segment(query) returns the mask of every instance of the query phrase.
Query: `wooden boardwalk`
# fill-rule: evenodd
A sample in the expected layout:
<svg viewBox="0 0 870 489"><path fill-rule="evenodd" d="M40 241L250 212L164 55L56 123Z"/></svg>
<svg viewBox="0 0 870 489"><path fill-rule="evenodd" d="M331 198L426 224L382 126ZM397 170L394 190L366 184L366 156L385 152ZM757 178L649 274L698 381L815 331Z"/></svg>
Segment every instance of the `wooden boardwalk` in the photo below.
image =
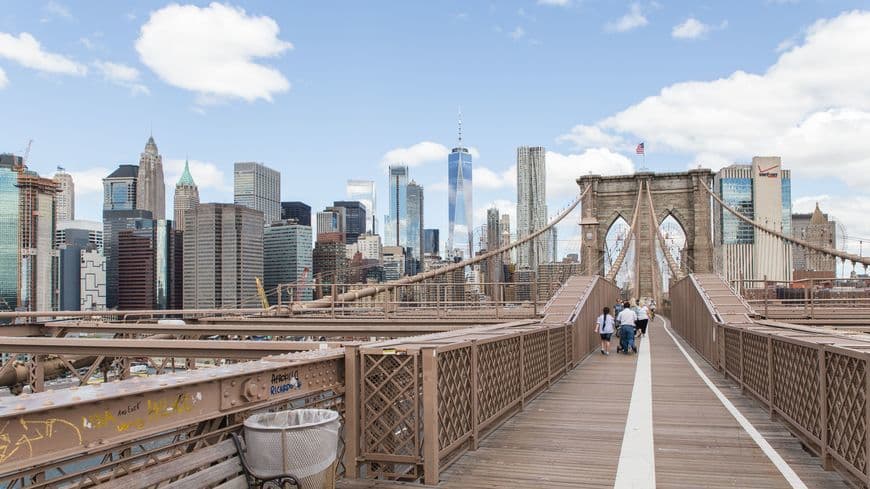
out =
<svg viewBox="0 0 870 489"><path fill-rule="evenodd" d="M440 488L613 488L617 472L631 467L618 467L636 368L636 356L594 354L483 441L477 451L467 453L442 474ZM634 400L652 409L656 488L794 488L698 375L657 320L651 327L647 345L651 354L652 398ZM684 345L698 366L772 446L807 488L849 488L837 473L824 471L818 459L802 449L800 443L782 425L769 419L768 413ZM339 483L340 488L397 488L417 485L382 482L345 480Z"/></svg>

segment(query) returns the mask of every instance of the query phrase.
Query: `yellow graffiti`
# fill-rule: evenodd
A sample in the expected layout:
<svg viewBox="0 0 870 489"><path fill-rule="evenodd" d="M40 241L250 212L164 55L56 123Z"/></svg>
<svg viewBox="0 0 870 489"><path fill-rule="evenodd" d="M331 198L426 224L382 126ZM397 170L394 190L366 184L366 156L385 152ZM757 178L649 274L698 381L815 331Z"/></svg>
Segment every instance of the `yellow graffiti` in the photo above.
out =
<svg viewBox="0 0 870 489"><path fill-rule="evenodd" d="M119 434L132 430L142 430L150 423L164 418L181 415L192 410L197 399L185 393L174 397L152 400L146 400L145 410L136 417L131 417L131 413L139 411L137 403L134 409L126 408L117 411L117 415L113 415L109 410L88 415L82 418L82 423L85 428L92 429L98 429L106 427L113 427Z"/></svg>
<svg viewBox="0 0 870 489"><path fill-rule="evenodd" d="M21 452L24 458L29 458L33 456L35 450L39 448L40 442L48 441L55 437L69 436L71 433L80 445L82 441L82 437L78 427L66 420L55 418L50 418L43 420L31 420L20 418L17 422L20 426L21 434L12 434L7 430L11 427L15 432L16 425L11 421L7 421L0 429L0 464L4 463L15 455Z"/></svg>
<svg viewBox="0 0 870 489"><path fill-rule="evenodd" d="M99 413L87 416L83 421L84 425L90 428L101 428L108 425L115 420L115 418L110 411L106 410L102 413Z"/></svg>

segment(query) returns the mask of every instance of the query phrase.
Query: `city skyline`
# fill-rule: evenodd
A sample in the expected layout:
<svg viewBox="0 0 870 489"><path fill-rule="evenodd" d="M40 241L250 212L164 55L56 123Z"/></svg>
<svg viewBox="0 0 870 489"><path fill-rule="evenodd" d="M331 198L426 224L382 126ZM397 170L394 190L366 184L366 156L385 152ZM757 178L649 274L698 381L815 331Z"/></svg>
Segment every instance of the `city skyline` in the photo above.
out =
<svg viewBox="0 0 870 489"><path fill-rule="evenodd" d="M281 85L251 93L242 92L230 81L204 88L201 80L179 81L153 59L153 51L161 46L150 34L162 18L187 15L209 22L218 6L186 8L137 3L96 7L61 5L66 16L46 8L49 2L13 5L0 17L0 97L17 122L0 136L1 150L21 154L32 138L29 166L46 177L60 164L76 177L77 217L97 220L101 211L99 180L121 163L135 163L143 140L151 132L160 144L169 196L187 155L204 202L232 202L232 164L236 161L260 161L282 172L283 200L301 200L318 209L339 197L347 177L382 182L387 163L408 163L417 181L427 189L426 223L447 232L445 162L455 131L455 106L462 105L475 163L475 229L485 223L485 210L495 204L514 217L515 171L511 155L519 145L542 145L548 147L548 208L557 210L577 191L571 177L590 172L625 173L643 164L631 153L638 140L646 141L651 170L681 170L701 163L714 169L729 163L746 162L755 154L779 154L795 174L795 212L810 212L816 199L855 236L870 236L870 228L857 211L870 197L845 176L862 165L868 133L866 88L837 85L855 75L848 60L867 59L867 43L847 42L870 30L870 13L850 10L860 2L760 2L709 6L699 12L689 3L640 4L632 25L630 3L542 5L530 1L505 3L494 7L452 4L403 6L359 26L342 21L329 27L360 37L354 60L323 38L327 9L248 6L241 1L222 8L234 22L266 22L276 51L264 59L258 51L243 61L267 67ZM347 83L358 82L394 63L408 68L409 80L380 82L384 89L357 90L319 75L326 61L346 60L356 68ZM419 40L422 64L374 32L383 32L382 23L413 31ZM678 93L695 102L700 112L717 110L719 101L732 109L710 125L696 123L669 94ZM479 66L467 64L461 84L444 83L439 68L461 48L466 59L488 59ZM541 66L559 66L558 77L513 77L513 65L534 60ZM54 65L16 57L16 48L32 40ZM751 108L734 103L748 93L768 94L773 86L777 95ZM337 119L326 97L346 106L350 94L355 106ZM560 226L561 242L575 249L576 230ZM665 113L675 128L653 128L647 123ZM816 77L812 87L798 75L803 72L846 74ZM37 114L50 108L59 123L45 125ZM564 66L563 58L581 55L583 68ZM724 87L720 97L703 96L718 80ZM746 131L738 121L748 114L759 126ZM443 36L443 29L464 33L461 42ZM823 143L810 148L797 143L819 137ZM830 93L828 100L802 96L807 93ZM410 117L404 109L413 101L420 104ZM118 110L138 114L121 122ZM340 144L325 143L335 134L342 134ZM385 203L386 189L378 185L378 199ZM528 94L530 100L515 103L518 92ZM74 145L88 151L69 152ZM639 69L649 76L632 76Z"/></svg>

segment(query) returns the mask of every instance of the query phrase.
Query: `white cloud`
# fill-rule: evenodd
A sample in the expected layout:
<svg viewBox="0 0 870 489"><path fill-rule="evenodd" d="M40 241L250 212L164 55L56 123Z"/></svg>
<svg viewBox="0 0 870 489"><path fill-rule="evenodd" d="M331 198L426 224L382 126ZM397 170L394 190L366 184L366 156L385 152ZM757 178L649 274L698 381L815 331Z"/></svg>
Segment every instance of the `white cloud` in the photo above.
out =
<svg viewBox="0 0 870 489"><path fill-rule="evenodd" d="M808 29L801 44L783 53L771 67L759 74L738 71L725 78L708 81L691 81L674 84L612 116L602 119L593 125L606 134L645 141L658 150L690 155L692 162L706 165L748 160L754 155L777 154L782 156L785 167L793 170L796 178L831 176L853 186L870 185L870 174L865 170L870 164L870 84L855 82L870 79L870 12L853 11L832 19L820 21ZM561 137L570 141L573 131Z"/></svg>
<svg viewBox="0 0 870 489"><path fill-rule="evenodd" d="M0 67L0 89L1 89L5 88L8 84L8 79L6 75L4 70Z"/></svg>
<svg viewBox="0 0 870 489"><path fill-rule="evenodd" d="M96 69L108 80L120 82L133 82L139 80L139 71L133 67L123 64L104 61L95 61L93 64Z"/></svg>
<svg viewBox="0 0 870 489"><path fill-rule="evenodd" d="M547 199L563 199L576 196L580 191L576 181L578 177L589 174L608 175L630 174L634 172L634 166L631 160L623 155L612 151L606 148L591 148L579 154L563 154L547 150L546 157L547 187Z"/></svg>
<svg viewBox="0 0 870 489"><path fill-rule="evenodd" d="M624 144L623 137L605 132L598 126L580 124L573 127L569 133L558 137L556 142L568 142L572 143L579 149L583 149L591 147L614 147Z"/></svg>
<svg viewBox="0 0 870 489"><path fill-rule="evenodd" d="M570 5L571 0L537 0L537 4L540 5L553 6L557 6L564 7Z"/></svg>
<svg viewBox="0 0 870 489"><path fill-rule="evenodd" d="M71 20L73 19L73 16L68 8L64 5L52 0L43 6L43 11L50 16Z"/></svg>
<svg viewBox="0 0 870 489"><path fill-rule="evenodd" d="M395 148L389 151L383 156L382 161L383 165L404 164L410 167L414 167L428 162L437 161L446 161L449 151L447 147L441 144L429 141L425 141L403 148Z"/></svg>
<svg viewBox="0 0 870 489"><path fill-rule="evenodd" d="M79 171L68 170L73 179L75 189L76 199L87 199L95 193L102 197L103 189L103 184L102 179L110 174L112 170L102 167L94 167Z"/></svg>
<svg viewBox="0 0 870 489"><path fill-rule="evenodd" d="M410 167L415 167L427 163L436 161L445 162L450 152L450 151L445 145L429 141L422 141L411 146L395 148L385 153L382 159L382 165L385 166L396 164L404 164ZM477 148L472 147L468 149L474 160L479 159L480 154Z"/></svg>
<svg viewBox="0 0 870 489"><path fill-rule="evenodd" d="M486 190L505 188L515 187L516 183L516 165L512 165L510 168L500 173L495 172L486 167L478 166L473 169L473 186L478 189L488 189Z"/></svg>
<svg viewBox="0 0 870 489"><path fill-rule="evenodd" d="M624 16L617 20L606 24L605 29L611 32L626 32L648 24L648 19L643 15L640 3L632 3L628 12Z"/></svg>
<svg viewBox="0 0 870 489"><path fill-rule="evenodd" d="M449 190L447 181L442 180L428 185L425 189L430 192L446 192Z"/></svg>
<svg viewBox="0 0 870 489"><path fill-rule="evenodd" d="M87 74L87 68L73 60L62 55L44 51L40 43L30 34L25 32L16 37L7 33L0 32L0 58L5 58L16 62L25 67L45 72L81 76Z"/></svg>
<svg viewBox="0 0 870 489"><path fill-rule="evenodd" d="M690 17L683 22L673 27L671 35L677 39L697 39L705 37L711 31L711 26L700 21L694 17Z"/></svg>
<svg viewBox="0 0 870 489"><path fill-rule="evenodd" d="M233 191L232 187L228 182L224 172L214 163L197 160L188 160L191 174L194 181L200 190L207 189L225 193ZM169 159L164 161L165 181L168 188L174 188L183 171L185 163L185 159Z"/></svg>
<svg viewBox="0 0 870 489"><path fill-rule="evenodd" d="M277 69L255 62L260 58L274 58L293 48L292 44L278 38L279 26L273 19L265 16L258 17L247 14L243 9L212 2L208 7L172 4L151 13L149 20L142 26L135 46L142 62L167 83L212 98L239 98L250 102L260 99L271 101L273 95L290 90L290 83Z"/></svg>
<svg viewBox="0 0 870 489"><path fill-rule="evenodd" d="M105 61L97 61L92 63L95 68L101 73L104 79L113 83L129 88L134 96L141 94L146 95L150 94L150 90L139 82L140 74L136 68L127 65Z"/></svg>
<svg viewBox="0 0 870 489"><path fill-rule="evenodd" d="M521 26L517 26L509 35L512 39L517 40L518 40L525 36L525 31Z"/></svg>

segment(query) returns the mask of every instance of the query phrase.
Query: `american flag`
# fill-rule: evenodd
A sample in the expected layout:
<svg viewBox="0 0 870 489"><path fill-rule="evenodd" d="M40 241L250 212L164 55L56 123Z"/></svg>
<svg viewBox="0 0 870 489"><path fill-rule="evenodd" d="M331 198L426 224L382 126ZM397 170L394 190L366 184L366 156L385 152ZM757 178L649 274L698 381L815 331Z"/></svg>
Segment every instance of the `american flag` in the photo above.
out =
<svg viewBox="0 0 870 489"><path fill-rule="evenodd" d="M644 155L645 153L645 144L646 143L642 142L638 144L636 148L636 154L640 155Z"/></svg>

